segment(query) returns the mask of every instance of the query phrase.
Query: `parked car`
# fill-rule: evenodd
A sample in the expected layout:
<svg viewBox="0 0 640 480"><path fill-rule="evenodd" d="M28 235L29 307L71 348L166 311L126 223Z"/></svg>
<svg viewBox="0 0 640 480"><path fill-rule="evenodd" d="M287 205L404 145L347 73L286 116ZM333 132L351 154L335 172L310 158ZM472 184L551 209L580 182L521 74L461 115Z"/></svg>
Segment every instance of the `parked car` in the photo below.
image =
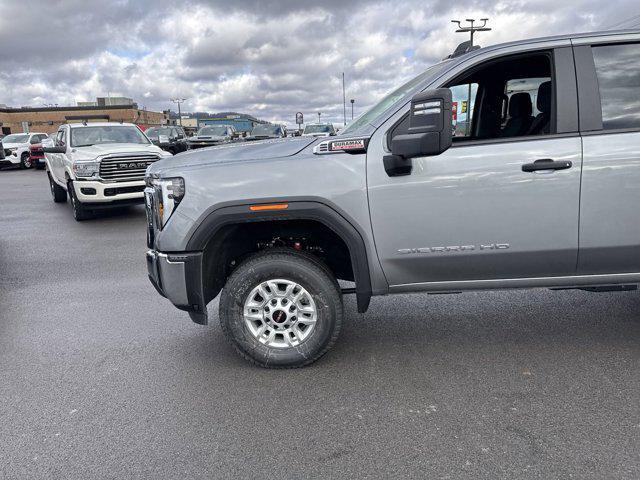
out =
<svg viewBox="0 0 640 480"><path fill-rule="evenodd" d="M322 137L335 136L336 134L335 130L333 125L329 123L320 123L316 124L307 124L302 134L303 137Z"/></svg>
<svg viewBox="0 0 640 480"><path fill-rule="evenodd" d="M125 123L89 123L87 124L66 124L61 126L56 134L55 146L44 148L48 176L53 200L57 203L66 202L68 193L72 205L74 218L79 221L91 218L94 210L143 203L144 175L147 167L162 158L171 157L170 153L153 144L136 125Z"/></svg>
<svg viewBox="0 0 640 480"><path fill-rule="evenodd" d="M285 128L281 125L265 124L256 124L250 134L246 139L248 141L261 140L273 138L284 138L287 136L287 132Z"/></svg>
<svg viewBox="0 0 640 480"><path fill-rule="evenodd" d="M167 151L175 155L176 154L187 150L187 136L181 126L165 126L163 127L152 127L147 129L145 133L154 144Z"/></svg>
<svg viewBox="0 0 640 480"><path fill-rule="evenodd" d="M299 138L280 143L250 142L231 148L215 148L152 165L147 172L148 276L159 291L198 323L207 323L207 304L220 294L219 315L223 332L242 356L264 367L295 367L309 364L324 354L338 338L343 316L342 294L355 293L358 312L366 312L372 295L414 292L445 294L476 290L519 288L580 289L591 292L635 290L640 282L640 162L640 31L610 31L600 34L576 34L508 43L455 55L431 67L384 98L332 139ZM466 136L453 136L453 101L471 104L471 123ZM526 82L535 95L522 91L505 98L511 85ZM354 282L353 288L341 288L338 279Z"/></svg>
<svg viewBox="0 0 640 480"><path fill-rule="evenodd" d="M52 141L51 135L35 135L31 138L30 143L29 150L31 165L39 170L43 170L45 167L45 160L43 148L46 144L48 140Z"/></svg>
<svg viewBox="0 0 640 480"><path fill-rule="evenodd" d="M233 142L238 136L236 129L231 125L208 125L200 128L195 136L193 136L187 139L187 143L188 149L195 149Z"/></svg>
<svg viewBox="0 0 640 480"><path fill-rule="evenodd" d="M3 161L3 165L18 165L24 169L32 168L32 163L30 153L30 147L33 142L39 143L42 139L47 137L47 133L40 133L34 132L32 133L26 133L12 134L5 136L2 140L2 144L4 149L5 157Z"/></svg>

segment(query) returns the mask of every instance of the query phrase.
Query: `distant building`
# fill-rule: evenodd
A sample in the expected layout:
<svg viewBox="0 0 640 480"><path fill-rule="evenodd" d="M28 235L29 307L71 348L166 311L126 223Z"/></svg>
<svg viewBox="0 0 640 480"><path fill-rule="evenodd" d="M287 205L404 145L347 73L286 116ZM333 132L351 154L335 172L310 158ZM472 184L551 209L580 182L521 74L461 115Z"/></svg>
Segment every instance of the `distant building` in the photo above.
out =
<svg viewBox="0 0 640 480"><path fill-rule="evenodd" d="M136 103L131 98L125 97L97 97L97 106L136 106Z"/></svg>
<svg viewBox="0 0 640 480"><path fill-rule="evenodd" d="M126 105L102 106L89 105L72 107L33 107L11 108L0 108L0 128L3 135L28 131L51 133L57 131L59 125L66 123L85 122L118 122L133 123L145 128L152 126L164 125L168 123L168 112L157 112L139 109L136 104Z"/></svg>
<svg viewBox="0 0 640 480"><path fill-rule="evenodd" d="M190 117L185 118L184 116L180 119L176 119L175 121L177 125L181 125L185 128L190 128L197 129L198 127L198 119L194 118L188 118Z"/></svg>
<svg viewBox="0 0 640 480"><path fill-rule="evenodd" d="M237 131L241 133L249 133L256 124L267 123L250 115L245 114L227 113L223 114L217 114L210 117L198 118L197 123L198 129L206 125L233 125Z"/></svg>
<svg viewBox="0 0 640 480"><path fill-rule="evenodd" d="M95 101L81 101L77 102L77 106L81 107L96 106L133 106L137 107L136 102L133 101L133 99L126 97L110 97L97 97Z"/></svg>

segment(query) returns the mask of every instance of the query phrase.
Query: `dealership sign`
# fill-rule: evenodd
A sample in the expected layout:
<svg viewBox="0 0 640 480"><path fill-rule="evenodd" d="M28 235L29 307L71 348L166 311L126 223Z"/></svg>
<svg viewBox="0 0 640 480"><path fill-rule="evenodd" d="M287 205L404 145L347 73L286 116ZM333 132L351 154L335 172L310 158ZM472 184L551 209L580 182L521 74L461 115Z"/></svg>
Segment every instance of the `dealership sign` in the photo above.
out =
<svg viewBox="0 0 640 480"><path fill-rule="evenodd" d="M297 112L296 115L296 124L301 125L304 123L303 118L303 113L301 112Z"/></svg>

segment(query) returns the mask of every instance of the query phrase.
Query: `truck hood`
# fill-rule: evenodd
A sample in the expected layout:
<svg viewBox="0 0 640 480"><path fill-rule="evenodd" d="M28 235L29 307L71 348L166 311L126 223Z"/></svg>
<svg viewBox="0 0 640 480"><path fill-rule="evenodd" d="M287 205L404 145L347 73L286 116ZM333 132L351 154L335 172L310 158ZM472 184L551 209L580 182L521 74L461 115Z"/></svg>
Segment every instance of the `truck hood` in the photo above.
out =
<svg viewBox="0 0 640 480"><path fill-rule="evenodd" d="M2 147L6 149L19 148L27 147L30 144L26 143L6 143L0 142L2 145Z"/></svg>
<svg viewBox="0 0 640 480"><path fill-rule="evenodd" d="M108 144L100 144L83 147L74 147L74 150L83 156L95 158L106 155L131 154L135 153L150 154L157 154L161 156L167 155L168 154L157 146L152 144L121 144L112 143Z"/></svg>
<svg viewBox="0 0 640 480"><path fill-rule="evenodd" d="M213 135L209 135L211 136L196 136L190 137L189 141L190 140L197 141L220 141L224 140L228 138L227 136Z"/></svg>
<svg viewBox="0 0 640 480"><path fill-rule="evenodd" d="M169 159L156 162L149 167L147 174L164 176L167 172L187 167L214 164L261 160L286 157L294 155L318 140L310 137L306 138L296 138L274 139L258 141L234 143L194 150L183 153Z"/></svg>

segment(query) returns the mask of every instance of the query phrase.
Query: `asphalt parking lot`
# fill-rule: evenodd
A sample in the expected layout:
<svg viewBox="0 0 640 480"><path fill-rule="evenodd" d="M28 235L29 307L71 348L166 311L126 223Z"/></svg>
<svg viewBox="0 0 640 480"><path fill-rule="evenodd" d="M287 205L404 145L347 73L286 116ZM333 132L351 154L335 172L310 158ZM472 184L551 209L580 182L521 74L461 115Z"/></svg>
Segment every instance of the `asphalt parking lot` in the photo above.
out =
<svg viewBox="0 0 640 480"><path fill-rule="evenodd" d="M347 320L337 346L315 365L301 370L275 371L254 368L237 356L221 335L214 302L210 327L197 326L157 294L146 278L144 209L138 207L101 215L97 220L75 223L69 205L53 204L44 172L5 170L0 171L0 435L0 478L538 478L640 478L640 294L531 291L435 296L409 295L374 299L367 315L357 315L352 297L346 299Z"/></svg>

